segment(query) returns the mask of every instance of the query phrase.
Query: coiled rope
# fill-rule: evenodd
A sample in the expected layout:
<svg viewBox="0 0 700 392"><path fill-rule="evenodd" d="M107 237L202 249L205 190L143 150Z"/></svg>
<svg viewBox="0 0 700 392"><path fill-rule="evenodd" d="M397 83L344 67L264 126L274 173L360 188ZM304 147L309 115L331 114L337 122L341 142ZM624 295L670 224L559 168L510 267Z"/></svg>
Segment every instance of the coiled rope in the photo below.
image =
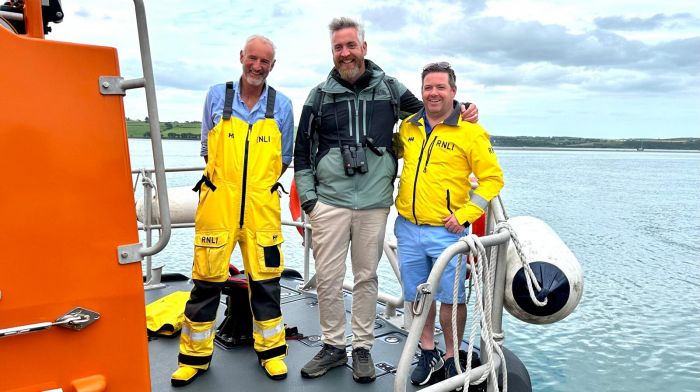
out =
<svg viewBox="0 0 700 392"><path fill-rule="evenodd" d="M466 376L463 389L467 390L470 384L475 385L482 383L489 375L493 376L493 380L497 380L497 372L491 360L484 365L488 368L479 379L470 383L471 368L474 345L477 335L477 329L481 326L481 337L485 344L485 350L489 358L493 358L494 351L500 358L503 388L503 392L507 392L507 367L502 349L498 341L502 342L503 334L495 334L492 329L493 292L495 276L496 264L487 257L485 248L477 235L473 234L460 238L468 247L467 262L471 270L469 297L473 285L476 299L474 303L472 323L467 353ZM521 262L522 267L525 271L525 276L531 301L539 307L547 305L547 297L542 301L538 300L534 290L541 291L541 287L528 262L516 233L510 224L505 221L497 224L494 231L499 232L503 230L507 230ZM456 356L455 364L458 375L463 373L459 361L459 350L460 339L457 339L457 306L452 306L451 322L453 334L453 350ZM458 285L463 284L459 280L463 263L464 254L460 254L457 263L453 288L453 304L458 304ZM498 384L494 390L499 391ZM477 257L480 262L476 263Z"/></svg>
<svg viewBox="0 0 700 392"><path fill-rule="evenodd" d="M481 325L481 337L486 345L485 352L489 353L489 358L493 357L494 352L501 358L503 381L503 392L507 392L507 370L504 355L496 339L502 337L493 333L492 329L491 310L493 306L493 283L495 276L495 264L489 261L484 247L477 235L472 234L459 239L469 247L468 262L471 269L471 278L475 293L475 300L473 308L473 315L468 347L465 373L464 390L467 390L470 384L475 385L482 383L490 374L497 381L497 372L491 360L484 365L487 369L480 378L470 383L474 345L477 335L477 330ZM459 278L463 262L464 254L459 255L453 294L453 303L457 303ZM456 357L455 363L458 374L462 374L461 366L459 362L459 340L455 337L453 341L453 347ZM456 332L456 306L453 307L451 320L454 334ZM478 257L479 263L475 263L475 257ZM487 264L488 270L483 270ZM496 384L496 391L500 390Z"/></svg>

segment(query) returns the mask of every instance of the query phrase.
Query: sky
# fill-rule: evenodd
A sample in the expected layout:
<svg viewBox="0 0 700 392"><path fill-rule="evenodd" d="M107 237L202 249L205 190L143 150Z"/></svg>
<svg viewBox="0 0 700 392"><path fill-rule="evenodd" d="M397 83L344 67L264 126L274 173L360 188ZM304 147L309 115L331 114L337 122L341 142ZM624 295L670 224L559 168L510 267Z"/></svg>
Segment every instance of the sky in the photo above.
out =
<svg viewBox="0 0 700 392"><path fill-rule="evenodd" d="M326 78L333 65L327 24L336 16L351 16L363 22L369 58L419 96L421 68L428 62L449 61L457 73L458 100L477 103L481 124L494 136L568 136L602 138L653 138L700 137L700 2L685 0L544 0L396 1L392 0L318 1L312 0L226 1L145 1L161 122L201 120L204 98L210 85L240 78L239 52L248 36L261 33L276 42L276 65L267 81L292 99L296 120L309 91ZM133 2L126 0L63 0L64 21L54 26L47 39L117 47L122 76L128 79L142 76ZM142 120L147 114L144 92L130 90L124 100L126 116Z"/></svg>

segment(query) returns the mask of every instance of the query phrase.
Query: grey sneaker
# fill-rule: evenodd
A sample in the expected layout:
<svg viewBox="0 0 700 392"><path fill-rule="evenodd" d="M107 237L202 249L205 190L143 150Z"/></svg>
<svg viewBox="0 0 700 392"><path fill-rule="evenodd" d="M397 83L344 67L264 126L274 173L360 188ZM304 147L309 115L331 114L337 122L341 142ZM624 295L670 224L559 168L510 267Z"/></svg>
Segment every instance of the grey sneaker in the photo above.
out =
<svg viewBox="0 0 700 392"><path fill-rule="evenodd" d="M365 348L360 347L352 350L353 366L352 364L353 371L353 379L359 383L369 383L374 381L376 377L374 364L369 350Z"/></svg>
<svg viewBox="0 0 700 392"><path fill-rule="evenodd" d="M435 348L431 350L421 350L421 355L418 363L411 374L411 382L412 384L421 386L427 384L434 373L442 368L444 364L444 362L439 351Z"/></svg>
<svg viewBox="0 0 700 392"><path fill-rule="evenodd" d="M305 378L315 378L323 375L331 369L335 367L341 366L347 363L347 355L345 350L326 344L324 344L320 351L301 369L301 375Z"/></svg>

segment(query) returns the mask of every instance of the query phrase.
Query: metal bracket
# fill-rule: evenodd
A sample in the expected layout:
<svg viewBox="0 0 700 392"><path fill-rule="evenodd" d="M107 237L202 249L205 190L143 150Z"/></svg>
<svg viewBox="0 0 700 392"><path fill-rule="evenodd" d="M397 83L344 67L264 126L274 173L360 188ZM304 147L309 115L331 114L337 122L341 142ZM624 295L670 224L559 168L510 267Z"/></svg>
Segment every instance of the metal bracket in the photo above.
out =
<svg viewBox="0 0 700 392"><path fill-rule="evenodd" d="M414 302L412 311L414 316L419 316L424 310L426 303L426 298L432 294L432 286L428 281L417 286L416 296Z"/></svg>
<svg viewBox="0 0 700 392"><path fill-rule="evenodd" d="M83 329L95 322L100 318L100 314L91 310L79 307L77 307L57 319L54 323L54 325L78 331Z"/></svg>
<svg viewBox="0 0 700 392"><path fill-rule="evenodd" d="M126 95L126 91L121 87L121 83L124 78L116 76L99 76L100 93L104 95Z"/></svg>
<svg viewBox="0 0 700 392"><path fill-rule="evenodd" d="M61 316L55 322L43 322L15 327L0 329L0 338L45 330L57 326L79 331L90 325L100 318L100 314L94 311L79 307L77 307Z"/></svg>
<svg viewBox="0 0 700 392"><path fill-rule="evenodd" d="M117 256L119 264L128 264L142 261L142 257L140 251L144 246L140 243L135 244L123 245L117 247Z"/></svg>
<svg viewBox="0 0 700 392"><path fill-rule="evenodd" d="M141 78L125 80L123 77L117 76L100 76L99 81L100 93L104 95L126 95L126 90L136 88L140 88L145 86L145 79Z"/></svg>

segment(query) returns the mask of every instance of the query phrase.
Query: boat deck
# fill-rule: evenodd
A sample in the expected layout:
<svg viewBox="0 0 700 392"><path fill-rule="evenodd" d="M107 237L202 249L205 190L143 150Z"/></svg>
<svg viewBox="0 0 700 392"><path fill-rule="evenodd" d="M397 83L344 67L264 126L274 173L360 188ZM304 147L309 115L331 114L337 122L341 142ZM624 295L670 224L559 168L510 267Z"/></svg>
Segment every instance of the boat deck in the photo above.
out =
<svg viewBox="0 0 700 392"><path fill-rule="evenodd" d="M299 340L288 340L289 349L286 361L289 371L286 380L276 381L269 379L259 365L252 346L242 346L227 350L217 345L210 369L190 385L174 389L170 384L170 376L177 366L179 338L159 337L149 342L149 348L152 390L157 391L225 391L302 391L307 392L320 391L327 392L333 390L337 392L358 389L365 391L393 391L394 374L408 333L379 318L375 322L375 342L372 352L377 374L375 382L367 384L356 384L352 378L351 357L345 366L333 369L320 378L306 379L301 377L299 369L319 351L321 345L320 336L319 315L316 296L296 289L303 280L283 276L281 298L284 322L290 327L296 327L306 338ZM172 292L191 289L191 283L185 280L164 282L167 287L146 292L146 302L150 303ZM349 333L351 293L345 292L345 301L348 323L345 330ZM225 308L224 296L218 310L217 325L223 320ZM419 389L408 383L407 390L412 391ZM383 306L378 304L377 314L381 313Z"/></svg>

